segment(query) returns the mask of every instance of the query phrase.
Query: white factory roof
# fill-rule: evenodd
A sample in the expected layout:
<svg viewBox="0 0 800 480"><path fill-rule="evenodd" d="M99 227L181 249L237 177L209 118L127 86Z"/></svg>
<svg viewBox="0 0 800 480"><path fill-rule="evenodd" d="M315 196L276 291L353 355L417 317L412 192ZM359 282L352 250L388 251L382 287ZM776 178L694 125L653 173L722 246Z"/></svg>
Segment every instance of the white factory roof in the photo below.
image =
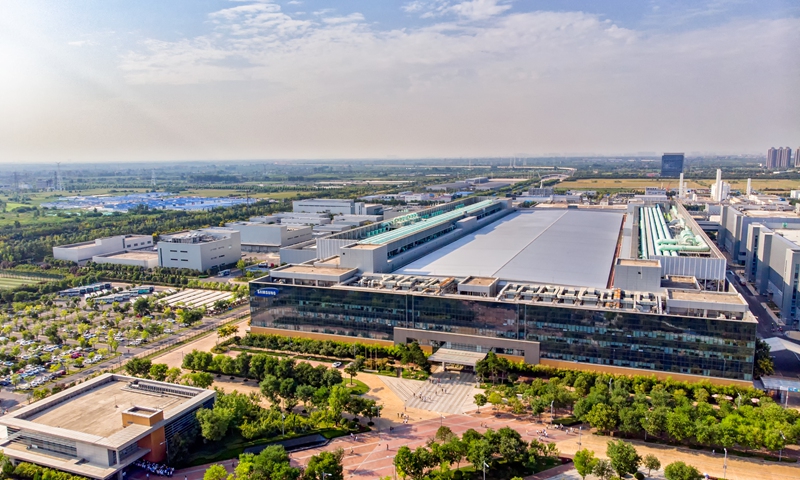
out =
<svg viewBox="0 0 800 480"><path fill-rule="evenodd" d="M623 216L622 212L570 209L532 209L511 214L423 257L394 272L398 274L466 277L471 275L494 277L511 281L606 288L614 259Z"/></svg>

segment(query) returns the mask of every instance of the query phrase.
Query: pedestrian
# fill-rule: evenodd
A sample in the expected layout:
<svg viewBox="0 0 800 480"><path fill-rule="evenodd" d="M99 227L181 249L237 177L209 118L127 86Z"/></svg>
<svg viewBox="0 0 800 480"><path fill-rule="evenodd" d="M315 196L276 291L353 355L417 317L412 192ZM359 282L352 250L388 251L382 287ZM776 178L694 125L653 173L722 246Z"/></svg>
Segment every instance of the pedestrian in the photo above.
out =
<svg viewBox="0 0 800 480"><path fill-rule="evenodd" d="M389 450L389 446L387 442L386 447L387 452Z"/></svg>

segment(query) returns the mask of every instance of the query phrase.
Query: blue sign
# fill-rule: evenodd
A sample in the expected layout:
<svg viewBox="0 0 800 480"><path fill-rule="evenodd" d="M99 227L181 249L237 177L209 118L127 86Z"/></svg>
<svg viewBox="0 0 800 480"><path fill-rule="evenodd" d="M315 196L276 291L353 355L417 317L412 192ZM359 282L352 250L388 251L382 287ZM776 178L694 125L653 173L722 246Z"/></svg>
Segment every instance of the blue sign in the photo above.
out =
<svg viewBox="0 0 800 480"><path fill-rule="evenodd" d="M277 288L260 288L256 290L255 295L261 297L273 297L278 295L279 291Z"/></svg>

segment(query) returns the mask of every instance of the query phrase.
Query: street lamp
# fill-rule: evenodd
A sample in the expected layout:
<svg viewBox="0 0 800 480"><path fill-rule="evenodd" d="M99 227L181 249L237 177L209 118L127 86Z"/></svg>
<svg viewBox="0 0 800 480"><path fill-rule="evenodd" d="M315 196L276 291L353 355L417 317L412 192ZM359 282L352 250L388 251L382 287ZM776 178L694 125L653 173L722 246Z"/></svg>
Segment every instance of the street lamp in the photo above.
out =
<svg viewBox="0 0 800 480"><path fill-rule="evenodd" d="M488 466L484 460L483 465L483 480L487 479L486 478L485 471Z"/></svg>
<svg viewBox="0 0 800 480"><path fill-rule="evenodd" d="M723 474L723 479L727 478L726 477L727 463L727 448L724 448L724 455Z"/></svg>
<svg viewBox="0 0 800 480"><path fill-rule="evenodd" d="M741 394L740 392L737 396L737 400L738 408L739 410L741 407Z"/></svg>
<svg viewBox="0 0 800 480"><path fill-rule="evenodd" d="M782 460L782 446L779 452L779 462L783 461ZM785 442L785 437L782 431L779 432L783 441Z"/></svg>
<svg viewBox="0 0 800 480"><path fill-rule="evenodd" d="M444 426L443 425L443 420L445 419L444 415L440 414L440 427Z"/></svg>
<svg viewBox="0 0 800 480"><path fill-rule="evenodd" d="M284 414L282 414L282 436L285 436L285 423L286 415Z"/></svg>
<svg viewBox="0 0 800 480"><path fill-rule="evenodd" d="M582 444L582 426L579 426L579 437L578 446L580 447Z"/></svg>
<svg viewBox="0 0 800 480"><path fill-rule="evenodd" d="M645 442L647 439L647 430L648 429L644 428L645 432ZM649 417L645 415L646 424L647 423L649 423Z"/></svg>
<svg viewBox="0 0 800 480"><path fill-rule="evenodd" d="M168 466L169 462L169 449L168 440L164 440L166 441L160 443L159 445L166 445L166 462L165 462Z"/></svg>
<svg viewBox="0 0 800 480"><path fill-rule="evenodd" d="M555 400L551 401L551 424L555 423L554 422L554 401Z"/></svg>

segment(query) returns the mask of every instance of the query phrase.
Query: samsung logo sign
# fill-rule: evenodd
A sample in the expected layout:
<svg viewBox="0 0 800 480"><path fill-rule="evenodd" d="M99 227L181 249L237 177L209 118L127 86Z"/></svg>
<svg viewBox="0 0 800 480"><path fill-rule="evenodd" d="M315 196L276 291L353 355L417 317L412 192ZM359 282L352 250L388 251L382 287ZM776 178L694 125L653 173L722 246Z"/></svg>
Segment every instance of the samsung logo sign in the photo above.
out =
<svg viewBox="0 0 800 480"><path fill-rule="evenodd" d="M278 289L274 288L260 288L256 291L255 295L257 296L264 297L273 297L278 295L279 291Z"/></svg>

